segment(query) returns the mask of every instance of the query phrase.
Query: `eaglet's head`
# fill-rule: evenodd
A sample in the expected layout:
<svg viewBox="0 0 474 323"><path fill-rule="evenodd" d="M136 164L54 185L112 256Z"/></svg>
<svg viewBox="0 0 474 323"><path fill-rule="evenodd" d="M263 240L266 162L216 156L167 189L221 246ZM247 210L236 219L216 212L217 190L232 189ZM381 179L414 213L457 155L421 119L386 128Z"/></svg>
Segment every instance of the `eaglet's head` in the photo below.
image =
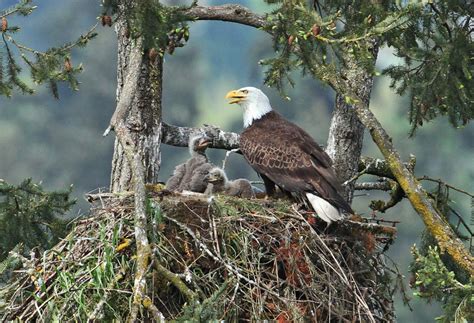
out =
<svg viewBox="0 0 474 323"><path fill-rule="evenodd" d="M189 146L190 153L192 154L193 152L204 153L204 152L212 142L212 140L208 137L204 135L200 134L198 134L190 137L188 146Z"/></svg>
<svg viewBox="0 0 474 323"><path fill-rule="evenodd" d="M252 124L254 120L257 120L272 110L269 99L260 89L253 87L244 87L240 89L228 92L225 98L230 99L229 103L232 104L236 103L240 105L244 109L244 113L243 117L244 121L244 127L248 127Z"/></svg>
<svg viewBox="0 0 474 323"><path fill-rule="evenodd" d="M217 167L210 169L208 176L207 174L206 179L206 181L209 183L223 183L227 182L227 178L225 173L221 168Z"/></svg>

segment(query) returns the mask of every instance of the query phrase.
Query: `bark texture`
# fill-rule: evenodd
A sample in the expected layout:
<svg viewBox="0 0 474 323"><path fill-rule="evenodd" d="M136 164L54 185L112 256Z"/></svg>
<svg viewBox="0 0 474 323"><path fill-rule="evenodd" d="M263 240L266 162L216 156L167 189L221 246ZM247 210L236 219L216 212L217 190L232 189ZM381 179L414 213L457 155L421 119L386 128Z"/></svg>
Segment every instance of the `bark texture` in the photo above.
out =
<svg viewBox="0 0 474 323"><path fill-rule="evenodd" d="M193 6L185 11L184 13L189 19L202 20L215 20L233 22L246 25L257 28L261 28L269 25L264 16L259 15L254 13L247 8L237 4L224 4L226 5L203 7L205 6Z"/></svg>
<svg viewBox="0 0 474 323"><path fill-rule="evenodd" d="M352 105L347 104L344 95L338 93L336 96L334 112L332 117L326 151L333 161L333 165L342 184L352 178L358 171L358 167L362 149L364 134L364 127L360 121ZM350 54L346 54L344 58L346 65L342 73L347 79L348 84L365 104L369 104L371 92L373 84L373 75L363 67L358 65L354 57ZM355 186L355 181L350 181L344 188L345 199L351 204ZM373 53L373 64L375 64L376 58L378 51L378 46L375 46Z"/></svg>
<svg viewBox="0 0 474 323"><path fill-rule="evenodd" d="M161 126L162 66L163 60L158 56L152 63L148 57L142 53L138 46L132 46L132 41L128 38L124 21L118 21L116 25L118 40L117 98L118 105L111 122L113 128L115 120L123 119L126 126L132 134L133 146L137 147L143 157L143 164L145 168L145 183L157 183L161 160L160 148L161 136ZM132 190L132 174L130 165L126 158L120 143L116 138L114 148L114 154L112 162L111 183L110 191L116 192ZM127 81L137 83L130 85L128 90L124 91L126 79L132 69L136 69L138 73L136 79ZM134 56L133 50L140 52L134 54L140 59L132 63L130 58ZM131 103L127 106L123 104L124 100ZM122 99L122 105L119 104Z"/></svg>
<svg viewBox="0 0 474 323"><path fill-rule="evenodd" d="M106 133L111 129L115 129L116 137L111 178L111 192L134 191L134 231L136 246L136 259L133 292L133 300L127 322L136 322L142 306L146 309L155 317L160 316L154 305L148 301L146 275L148 271L151 255L151 250L147 234L147 224L145 182L157 182L160 163L161 125L162 58L158 57L151 59L144 52L141 38L132 40L127 37L126 23L123 18L117 21L118 47L118 70L117 107L111 119L110 125ZM120 12L119 17L124 17L128 12ZM126 7L124 2L119 8Z"/></svg>
<svg viewBox="0 0 474 323"><path fill-rule="evenodd" d="M212 142L209 148L215 148L229 150L239 148L239 134L231 132L224 131L217 127L206 125L200 128L186 127L180 127L163 123L162 128L162 143L169 145L180 147L187 147L191 136L199 134L205 135L210 138Z"/></svg>

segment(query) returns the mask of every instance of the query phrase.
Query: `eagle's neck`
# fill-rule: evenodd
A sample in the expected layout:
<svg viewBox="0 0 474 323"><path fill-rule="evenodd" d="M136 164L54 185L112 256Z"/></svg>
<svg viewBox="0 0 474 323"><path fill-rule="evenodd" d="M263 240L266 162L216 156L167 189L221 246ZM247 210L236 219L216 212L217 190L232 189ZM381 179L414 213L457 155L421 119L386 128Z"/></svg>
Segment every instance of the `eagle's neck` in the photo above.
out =
<svg viewBox="0 0 474 323"><path fill-rule="evenodd" d="M246 128L252 125L255 120L258 120L268 113L272 111L269 101L268 100L246 101L242 102L242 106L244 110L243 117L244 127Z"/></svg>

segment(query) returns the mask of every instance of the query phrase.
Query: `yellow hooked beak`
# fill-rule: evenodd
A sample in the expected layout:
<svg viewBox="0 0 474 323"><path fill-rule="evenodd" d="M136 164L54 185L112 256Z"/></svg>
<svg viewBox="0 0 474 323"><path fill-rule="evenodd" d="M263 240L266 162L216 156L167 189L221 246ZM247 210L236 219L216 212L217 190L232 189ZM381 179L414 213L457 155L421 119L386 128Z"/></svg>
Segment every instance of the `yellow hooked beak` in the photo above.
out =
<svg viewBox="0 0 474 323"><path fill-rule="evenodd" d="M239 90L234 90L229 92L228 92L226 96L224 97L227 99L232 99L229 101L229 105L230 104L238 103L243 100L247 97L247 93L244 92Z"/></svg>

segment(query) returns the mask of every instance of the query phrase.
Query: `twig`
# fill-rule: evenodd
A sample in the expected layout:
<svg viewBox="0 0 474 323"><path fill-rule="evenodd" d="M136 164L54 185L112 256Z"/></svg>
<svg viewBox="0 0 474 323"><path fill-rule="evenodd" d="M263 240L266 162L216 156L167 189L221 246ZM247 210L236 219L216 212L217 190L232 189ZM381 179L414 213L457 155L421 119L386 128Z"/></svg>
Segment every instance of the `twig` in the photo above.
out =
<svg viewBox="0 0 474 323"><path fill-rule="evenodd" d="M389 270L396 275L396 279L398 282L398 284L395 284L394 289L398 286L402 295L402 298L404 305L408 306L408 308L412 311L414 310L413 309L410 303L411 299L410 300L409 294L405 285L404 278L403 274L400 271L397 264L392 258L387 255L384 255L392 264L395 270L391 269Z"/></svg>
<svg viewBox="0 0 474 323"><path fill-rule="evenodd" d="M92 202L97 200L108 199L123 198L130 197L134 195L134 192L118 192L116 193L103 193L89 194L85 194L85 197L88 202Z"/></svg>
<svg viewBox="0 0 474 323"><path fill-rule="evenodd" d="M21 44L16 41L12 36L8 35L7 37L9 41L15 45L21 53L25 52L29 52L35 55L38 55L48 57L53 57L55 56L46 52L42 52L31 48ZM89 31L85 34L81 35L81 37L76 41L63 48L63 49L67 51L81 44L81 41L84 39L91 38L94 33L99 23L97 22L96 24L91 27Z"/></svg>
<svg viewBox="0 0 474 323"><path fill-rule="evenodd" d="M474 194L470 193L466 191L453 186L444 182L440 179L434 179L429 177L425 175L426 176L419 177L418 180L423 181L429 181L444 185L449 188L464 194L469 196L472 198L474 198Z"/></svg>
<svg viewBox="0 0 474 323"><path fill-rule="evenodd" d="M346 186L357 180L359 177L366 173L367 173L368 170L372 165L376 161L372 161L368 163L367 164L364 169L360 171L351 178L343 183L343 184L341 185Z"/></svg>
<svg viewBox="0 0 474 323"><path fill-rule="evenodd" d="M235 153L240 151L240 148L234 148L236 149L232 149L226 152L226 154L222 164L222 169L225 170L226 165L228 157L231 155L229 154Z"/></svg>
<svg viewBox="0 0 474 323"><path fill-rule="evenodd" d="M19 6L15 6L14 8L5 10L0 16L0 18L3 18L14 14L20 10L22 8ZM32 6L30 7L32 11L36 9L38 7L36 6Z"/></svg>
<svg viewBox="0 0 474 323"><path fill-rule="evenodd" d="M301 213L296 210L294 211L300 216L302 221L308 224L313 235L317 237L317 238L321 243L328 255L333 259L334 263L337 267L337 270L331 266L335 274L339 276L341 280L348 286L352 286L346 274L344 269L342 268L340 262L336 258L331 250L321 238L317 232L314 229L301 214ZM361 296L358 292L354 293L356 298L364 308L368 316L369 321L375 323L375 320L372 313L369 308L366 302Z"/></svg>
<svg viewBox="0 0 474 323"><path fill-rule="evenodd" d="M193 239L200 248L210 257L215 261L223 265L228 270L234 274L238 278L243 280L252 285L259 286L257 282L247 277L240 272L239 268L235 268L228 263L223 259L216 255L207 247L205 243L201 241L191 229L184 224L174 219L167 216L167 215L163 214L163 217L170 221L174 223L179 227L187 232ZM280 298L282 296L277 293L271 290L267 291L272 295Z"/></svg>

